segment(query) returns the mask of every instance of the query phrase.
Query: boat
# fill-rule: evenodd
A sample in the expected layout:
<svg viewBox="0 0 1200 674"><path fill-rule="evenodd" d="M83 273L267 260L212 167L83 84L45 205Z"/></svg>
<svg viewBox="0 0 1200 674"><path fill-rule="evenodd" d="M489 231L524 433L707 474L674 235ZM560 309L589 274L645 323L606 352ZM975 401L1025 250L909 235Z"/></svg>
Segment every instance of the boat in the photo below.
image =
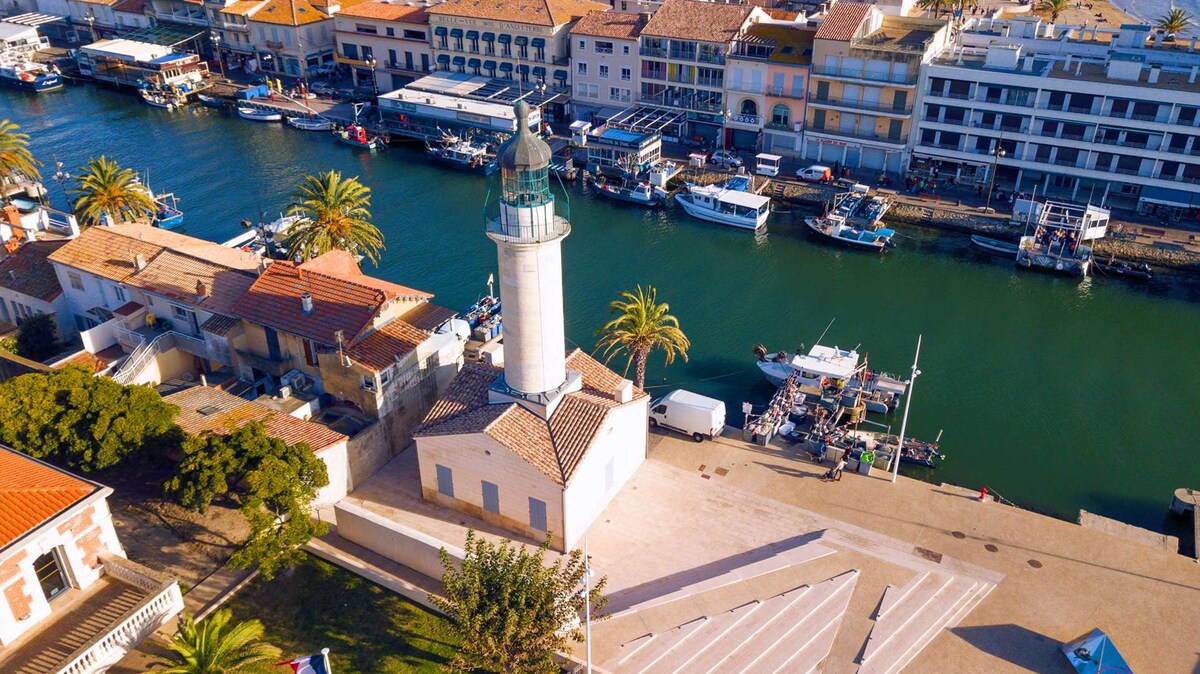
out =
<svg viewBox="0 0 1200 674"><path fill-rule="evenodd" d="M1020 246L1014 242L1010 242L979 235L971 235L970 240L972 245L985 251L994 254L1014 259Z"/></svg>
<svg viewBox="0 0 1200 674"><path fill-rule="evenodd" d="M61 88L64 84L63 78L55 68L18 57L10 57L0 61L0 83L10 88L33 92L43 92Z"/></svg>
<svg viewBox="0 0 1200 674"><path fill-rule="evenodd" d="M263 222L261 217L257 227L248 219L241 222L246 231L222 243L223 246L241 249L248 252L252 252L265 257L281 259L286 258L286 250L279 245L278 241L296 222L300 220L300 216L280 215L277 219L269 223Z"/></svg>
<svg viewBox="0 0 1200 674"><path fill-rule="evenodd" d="M906 463L934 468L937 461L943 461L946 457L940 450L938 442L925 442L912 437L907 437L904 442L903 450L900 455L900 463ZM895 455L899 440L899 436L890 434L868 431L854 430L847 433L847 439L852 441L855 449L869 449L877 453L881 452L890 456Z"/></svg>
<svg viewBox="0 0 1200 674"><path fill-rule="evenodd" d="M180 99L173 95L147 89L143 89L139 92L142 99L146 104L151 106L170 110L179 107L182 103Z"/></svg>
<svg viewBox="0 0 1200 674"><path fill-rule="evenodd" d="M282 121L283 117L282 113L278 111L251 107L238 106L237 111L239 116L249 121L268 122L278 122Z"/></svg>
<svg viewBox="0 0 1200 674"><path fill-rule="evenodd" d="M764 227L769 215L770 197L734 190L718 185L708 185L702 186L689 183L684 193L677 195L675 199L688 214L698 219L725 225L754 230Z"/></svg>
<svg viewBox="0 0 1200 674"><path fill-rule="evenodd" d="M732 176L724 182L724 186L728 189L744 192L750 192L752 183L750 176L738 176Z"/></svg>
<svg viewBox="0 0 1200 674"><path fill-rule="evenodd" d="M201 93L196 95L201 104L207 107L214 108L220 108L224 107L224 101L218 97L208 95Z"/></svg>
<svg viewBox="0 0 1200 674"><path fill-rule="evenodd" d="M172 193L166 193L153 196L157 208L155 212L151 214L152 225L164 229L172 230L181 226L183 222L183 212L179 209L176 196Z"/></svg>
<svg viewBox="0 0 1200 674"><path fill-rule="evenodd" d="M384 138L377 136L370 136L364 126L356 124L351 125L334 133L339 141L359 148L373 151L382 148L385 144Z"/></svg>
<svg viewBox="0 0 1200 674"><path fill-rule="evenodd" d="M868 200L865 205L861 207L861 217L872 225L877 224L883 217L890 208L891 204L890 200L886 197L882 195L878 195Z"/></svg>
<svg viewBox="0 0 1200 674"><path fill-rule="evenodd" d="M326 119L319 119L300 117L288 117L287 124L297 129L304 131L330 131L333 125L331 121Z"/></svg>
<svg viewBox="0 0 1200 674"><path fill-rule="evenodd" d="M436 163L469 172L485 175L491 175L497 168L494 158L489 155L486 145L467 139L462 139L456 136L448 135L443 137L439 145L427 145L427 153Z"/></svg>
<svg viewBox="0 0 1200 674"><path fill-rule="evenodd" d="M871 371L855 349L846 350L816 344L806 354L781 352L770 355L762 345L755 347L756 364L765 378L776 387L795 375L802 392L815 401L826 401L848 406L864 405L868 411L885 414L893 412L907 388L907 382L886 373Z"/></svg>
<svg viewBox="0 0 1200 674"><path fill-rule="evenodd" d="M604 175L586 174L586 181L598 194L607 198L648 207L657 207L665 204L667 192L648 183L629 178L622 180Z"/></svg>
<svg viewBox="0 0 1200 674"><path fill-rule="evenodd" d="M1015 264L1020 268L1045 271L1079 277L1086 276L1093 262L1091 246L1086 243L1105 236L1110 214L1109 210L1090 205L1083 205L1047 200L1041 204L1031 203L1029 215L1015 258ZM1035 209L1039 211L1036 221L1031 220Z"/></svg>
<svg viewBox="0 0 1200 674"><path fill-rule="evenodd" d="M1106 260L1093 260L1093 267L1104 275L1143 281L1151 281L1154 275L1150 266L1145 263L1135 263L1110 257Z"/></svg>
<svg viewBox="0 0 1200 674"><path fill-rule="evenodd" d="M860 208L868 201L869 187L861 184L855 184L847 191L836 195L834 199L834 204L830 211L847 219L851 218L857 214Z"/></svg>
<svg viewBox="0 0 1200 674"><path fill-rule="evenodd" d="M867 227L849 224L846 218L836 213L830 213L823 217L811 217L805 218L806 225L811 233L826 241L855 248L880 252L896 245L891 241L896 231L886 228L871 229Z"/></svg>

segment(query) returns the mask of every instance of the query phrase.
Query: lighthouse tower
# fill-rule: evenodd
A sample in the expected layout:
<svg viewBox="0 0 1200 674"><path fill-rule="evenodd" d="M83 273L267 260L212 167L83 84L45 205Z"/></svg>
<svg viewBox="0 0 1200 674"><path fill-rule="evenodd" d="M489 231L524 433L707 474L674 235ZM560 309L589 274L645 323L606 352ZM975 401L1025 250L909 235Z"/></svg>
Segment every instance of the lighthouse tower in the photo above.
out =
<svg viewBox="0 0 1200 674"><path fill-rule="evenodd" d="M555 213L555 196L550 192L549 165L552 154L548 145L529 131L529 106L522 100L514 105L518 131L502 145L497 155L501 184L498 215L487 222L487 235L497 243L501 301L503 305L504 372L489 391L489 402L516 402L547 420L565 394L581 388L581 373L566 369L561 243L570 232L570 222Z"/></svg>

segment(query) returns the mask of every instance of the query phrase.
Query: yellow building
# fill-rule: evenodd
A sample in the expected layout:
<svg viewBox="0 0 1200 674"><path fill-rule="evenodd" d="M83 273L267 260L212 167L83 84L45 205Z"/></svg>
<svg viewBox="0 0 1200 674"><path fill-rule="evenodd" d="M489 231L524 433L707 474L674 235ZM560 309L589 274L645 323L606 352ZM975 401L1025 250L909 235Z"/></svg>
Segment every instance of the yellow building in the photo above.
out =
<svg viewBox="0 0 1200 674"><path fill-rule="evenodd" d="M358 4L363 0L238 0L231 2L208 0L206 4L225 67L229 69L244 68L247 73L261 72L300 77L312 77L316 71L332 64L334 56L333 15Z"/></svg>
<svg viewBox="0 0 1200 674"><path fill-rule="evenodd" d="M351 72L356 86L372 86L379 92L392 91L432 71L432 57L429 44L429 22L425 4L399 4L381 0L373 0L343 10L334 17L336 48L335 61L352 67Z"/></svg>
<svg viewBox="0 0 1200 674"><path fill-rule="evenodd" d="M950 39L949 25L945 21L885 15L873 5L837 2L828 12L815 36L812 69L808 92L803 156L810 160L844 168L899 172L907 166L909 158L906 145L912 121L920 68L945 48Z"/></svg>

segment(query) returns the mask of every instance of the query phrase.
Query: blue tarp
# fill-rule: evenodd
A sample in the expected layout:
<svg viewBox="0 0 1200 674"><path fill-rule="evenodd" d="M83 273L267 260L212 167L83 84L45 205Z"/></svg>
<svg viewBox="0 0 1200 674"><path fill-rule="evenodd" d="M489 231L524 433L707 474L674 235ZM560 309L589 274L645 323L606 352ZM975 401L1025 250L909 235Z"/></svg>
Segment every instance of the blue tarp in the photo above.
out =
<svg viewBox="0 0 1200 674"><path fill-rule="evenodd" d="M1078 674L1132 674L1132 670L1109 637L1099 629L1094 629L1092 632L1064 644L1061 649Z"/></svg>
<svg viewBox="0 0 1200 674"><path fill-rule="evenodd" d="M270 93L270 88L265 84L247 88L238 92L236 97L243 100L248 100L259 97L267 97Z"/></svg>

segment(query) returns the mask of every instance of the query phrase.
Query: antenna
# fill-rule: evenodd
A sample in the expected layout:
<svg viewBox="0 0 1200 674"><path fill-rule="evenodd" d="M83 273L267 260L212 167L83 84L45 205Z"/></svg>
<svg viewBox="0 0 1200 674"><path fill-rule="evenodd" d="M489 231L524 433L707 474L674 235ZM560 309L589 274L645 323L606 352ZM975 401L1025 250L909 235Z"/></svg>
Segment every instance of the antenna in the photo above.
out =
<svg viewBox="0 0 1200 674"><path fill-rule="evenodd" d="M834 317L829 323L818 339L814 344L819 344L832 326L837 317Z"/></svg>

